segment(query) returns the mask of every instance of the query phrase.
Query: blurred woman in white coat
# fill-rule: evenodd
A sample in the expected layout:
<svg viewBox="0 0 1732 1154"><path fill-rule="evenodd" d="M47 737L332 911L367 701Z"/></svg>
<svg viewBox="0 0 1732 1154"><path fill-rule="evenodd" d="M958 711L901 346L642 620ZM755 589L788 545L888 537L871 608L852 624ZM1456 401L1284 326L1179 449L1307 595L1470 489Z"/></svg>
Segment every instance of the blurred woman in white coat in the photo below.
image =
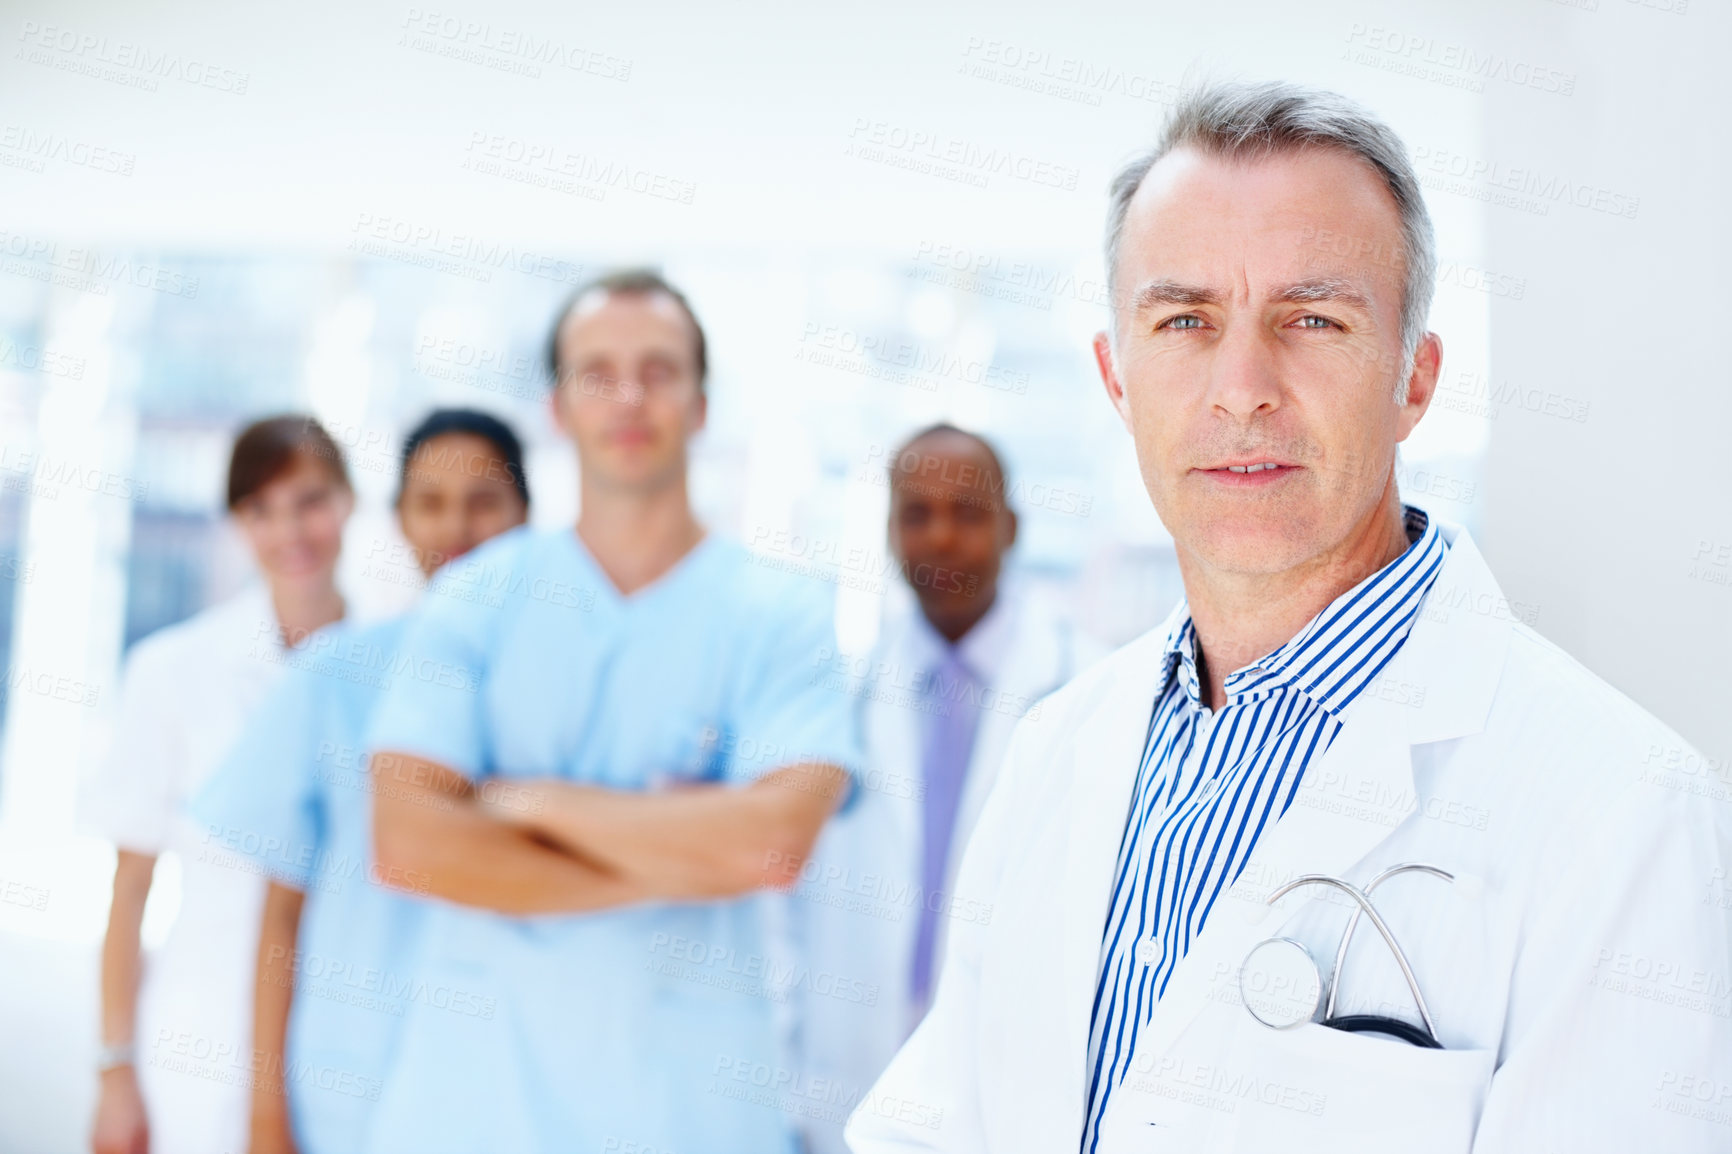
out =
<svg viewBox="0 0 1732 1154"><path fill-rule="evenodd" d="M953 899L955 873L1017 721L1039 715L1041 699L1106 651L1048 602L1000 575L1018 533L1005 468L986 440L951 425L935 425L914 435L890 458L888 544L914 597L914 611L888 614L875 652L861 667L826 670L836 689L858 694L868 767L857 803L829 823L804 870L793 914L805 952L788 976L799 1008L798 1050L802 1076L835 1088L835 1108L806 1119L807 1146L824 1154L843 1151L841 1116L869 1088L928 1008L950 923L991 914Z"/></svg>
<svg viewBox="0 0 1732 1154"><path fill-rule="evenodd" d="M96 1154L224 1154L244 1148L251 1077L251 985L264 882L239 854L205 836L181 808L239 736L246 718L293 657L292 646L345 614L334 579L343 528L355 502L341 452L328 433L311 418L288 415L260 421L243 430L233 446L227 481L227 510L257 563L262 583L137 643L126 661L111 753L86 798L87 818L118 847L112 906L102 955L100 1088L91 1144ZM147 961L141 957L140 928L158 857L168 851L178 858L182 880L178 914L166 943Z"/></svg>

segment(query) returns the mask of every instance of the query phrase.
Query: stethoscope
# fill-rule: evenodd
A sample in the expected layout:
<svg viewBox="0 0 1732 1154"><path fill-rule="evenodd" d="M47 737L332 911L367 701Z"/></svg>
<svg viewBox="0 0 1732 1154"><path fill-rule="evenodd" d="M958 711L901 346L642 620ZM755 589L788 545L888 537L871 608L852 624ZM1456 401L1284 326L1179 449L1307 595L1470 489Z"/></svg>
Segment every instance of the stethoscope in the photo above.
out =
<svg viewBox="0 0 1732 1154"><path fill-rule="evenodd" d="M1421 864L1402 864L1386 868L1361 889L1340 878L1317 874L1300 876L1271 892L1266 903L1272 905L1296 889L1310 885L1325 885L1346 893L1357 903L1337 948L1326 995L1320 969L1305 944L1284 935L1265 939L1248 951L1238 977L1241 999L1254 1019L1273 1029L1285 1029L1318 1019L1321 1001L1321 1025L1349 1032L1386 1034L1425 1048L1441 1049L1435 1025L1405 952L1371 902L1370 895L1383 881L1406 872L1421 872L1453 883L1454 875L1440 868ZM1400 969L1424 1025L1423 1029L1399 1018L1376 1014L1336 1015L1341 972L1361 915L1368 919L1387 944ZM1261 988L1246 989L1247 974L1264 978Z"/></svg>

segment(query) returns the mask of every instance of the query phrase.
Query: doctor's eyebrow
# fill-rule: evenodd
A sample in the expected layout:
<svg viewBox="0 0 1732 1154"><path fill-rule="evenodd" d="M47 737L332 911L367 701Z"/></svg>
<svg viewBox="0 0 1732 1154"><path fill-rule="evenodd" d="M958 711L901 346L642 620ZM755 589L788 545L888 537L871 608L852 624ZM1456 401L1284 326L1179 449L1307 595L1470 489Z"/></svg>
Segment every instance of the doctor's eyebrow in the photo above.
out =
<svg viewBox="0 0 1732 1154"><path fill-rule="evenodd" d="M1370 300L1364 292L1351 282L1341 278L1321 277L1293 283L1276 291L1271 300L1289 303L1338 303L1370 311ZM1219 289L1183 283L1169 279L1158 279L1142 285L1133 296L1132 307L1137 312L1159 305L1221 305L1227 295Z"/></svg>
<svg viewBox="0 0 1732 1154"><path fill-rule="evenodd" d="M1276 294L1273 299L1289 303L1339 303L1367 311L1372 310L1369 298L1356 286L1350 282L1339 278L1316 278L1291 284Z"/></svg>
<svg viewBox="0 0 1732 1154"><path fill-rule="evenodd" d="M1226 296L1219 290L1202 286L1188 285L1169 279L1158 279L1145 284L1137 290L1132 299L1132 309L1139 311L1158 305L1177 305L1220 304Z"/></svg>

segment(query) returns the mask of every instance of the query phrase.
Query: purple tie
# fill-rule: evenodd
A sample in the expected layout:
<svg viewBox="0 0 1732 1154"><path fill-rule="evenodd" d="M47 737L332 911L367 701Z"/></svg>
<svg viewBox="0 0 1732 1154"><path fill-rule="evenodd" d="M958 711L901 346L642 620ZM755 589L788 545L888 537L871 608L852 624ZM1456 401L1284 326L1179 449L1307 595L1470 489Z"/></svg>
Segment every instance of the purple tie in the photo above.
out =
<svg viewBox="0 0 1732 1154"><path fill-rule="evenodd" d="M954 647L947 647L944 656L931 672L926 687L926 699L933 709L925 736L923 763L924 793L920 916L912 966L911 992L917 1011L923 1011L930 997L937 925L941 910L948 909L950 896L942 892L953 832L979 718L977 681L957 656Z"/></svg>

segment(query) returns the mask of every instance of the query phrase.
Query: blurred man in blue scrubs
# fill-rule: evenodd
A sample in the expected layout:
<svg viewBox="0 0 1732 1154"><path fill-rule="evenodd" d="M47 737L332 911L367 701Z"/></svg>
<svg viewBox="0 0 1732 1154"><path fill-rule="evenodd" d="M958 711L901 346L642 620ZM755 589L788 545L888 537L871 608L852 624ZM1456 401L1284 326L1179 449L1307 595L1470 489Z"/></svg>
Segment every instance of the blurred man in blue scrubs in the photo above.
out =
<svg viewBox="0 0 1732 1154"><path fill-rule="evenodd" d="M310 638L285 680L254 716L238 746L190 805L212 841L246 855L270 877L258 950L250 1154L350 1154L362 1150L401 1019L410 1000L434 997L411 967L412 947L426 906L393 890L369 863L371 784L362 753L367 722L384 688L395 679L430 675L401 645L405 617L368 626L340 623ZM431 414L406 437L396 508L413 580L424 580L443 564L526 519L529 499L519 439L503 421L475 410L443 409ZM377 567L382 577L400 570L387 548ZM484 1013L485 998L477 993L463 1002Z"/></svg>
<svg viewBox="0 0 1732 1154"><path fill-rule="evenodd" d="M786 1151L808 1091L786 1077L766 985L768 889L790 885L823 824L846 794L858 754L845 697L812 684L811 669L835 645L828 592L755 563L741 545L709 534L694 515L687 492L688 442L704 425L706 345L685 298L653 272L609 276L577 293L550 338L554 419L576 447L582 489L576 526L505 534L440 575L439 585L467 579L488 598L427 597L409 630L408 649L461 677L397 681L387 694L372 728L376 853L385 872L424 881L435 903L420 945L421 971L433 986L495 995L498 1012L483 1018L420 1001L410 1006L398 1060L386 1080L369 1149L378 1154L531 1154L536 1151Z"/></svg>

